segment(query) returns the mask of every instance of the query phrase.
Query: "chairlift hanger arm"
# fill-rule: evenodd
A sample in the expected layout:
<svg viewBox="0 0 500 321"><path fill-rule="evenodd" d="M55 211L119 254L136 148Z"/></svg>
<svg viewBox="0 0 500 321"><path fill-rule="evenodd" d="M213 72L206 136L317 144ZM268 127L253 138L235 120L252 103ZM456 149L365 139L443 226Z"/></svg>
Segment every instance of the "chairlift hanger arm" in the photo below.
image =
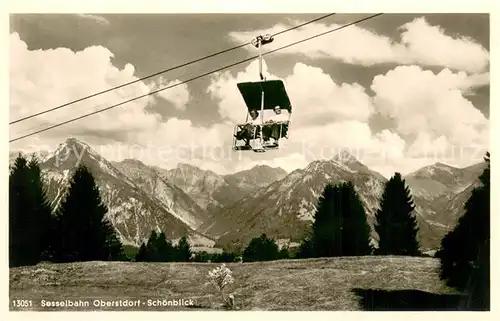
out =
<svg viewBox="0 0 500 321"><path fill-rule="evenodd" d="M251 42L259 51L259 75L261 80L265 80L265 77L263 76L262 69L262 54L261 49L263 45L268 44L274 41L274 39L271 35L267 34L265 35L260 35L253 39Z"/></svg>
<svg viewBox="0 0 500 321"><path fill-rule="evenodd" d="M260 35L255 38L251 41L252 45L253 45L257 48L259 48L264 45L268 44L274 41L274 37L268 34L264 35Z"/></svg>

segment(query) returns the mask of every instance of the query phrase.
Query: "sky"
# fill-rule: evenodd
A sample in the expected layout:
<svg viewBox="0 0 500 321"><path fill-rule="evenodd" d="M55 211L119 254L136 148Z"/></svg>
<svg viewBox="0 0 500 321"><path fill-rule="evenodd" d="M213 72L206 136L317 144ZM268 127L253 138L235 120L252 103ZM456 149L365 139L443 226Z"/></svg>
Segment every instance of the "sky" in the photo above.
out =
<svg viewBox="0 0 500 321"><path fill-rule="evenodd" d="M238 82L258 81L258 60L252 60L215 73L210 72L256 55L256 50L251 45L159 75L9 126L12 139L145 94L156 89L179 84L172 88L11 143L11 150L35 151L41 149L52 150L71 136L87 143L109 160L136 158L147 164L170 168L180 163L189 163L222 175L264 164L292 171L318 159L329 159L345 148L362 163L388 177L397 172L405 174L438 161L460 167L480 162L489 145L490 89L489 18L488 14L385 14L376 17L264 56L264 71L267 79L283 79L293 107L290 139L280 141L280 149L263 153L232 151L234 125L245 121L246 108L236 86ZM69 102L250 41L257 35L276 33L324 15L320 14L14 14L10 16L10 122ZM371 14L337 14L280 35L262 49L269 51L361 19ZM185 83L181 82L205 73L210 75Z"/></svg>

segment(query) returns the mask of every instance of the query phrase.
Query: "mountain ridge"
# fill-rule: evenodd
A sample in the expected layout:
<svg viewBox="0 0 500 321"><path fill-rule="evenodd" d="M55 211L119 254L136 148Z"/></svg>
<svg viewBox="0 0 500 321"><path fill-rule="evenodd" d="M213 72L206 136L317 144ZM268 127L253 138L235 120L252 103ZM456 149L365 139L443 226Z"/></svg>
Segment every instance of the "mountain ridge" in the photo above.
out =
<svg viewBox="0 0 500 321"><path fill-rule="evenodd" d="M87 144L70 137L52 153L39 153L42 157L41 166L48 183L48 194L56 207L64 195L63 186L67 185L71 172L78 162L85 160L89 163L110 208L110 217L122 240L137 245L146 238L151 229L166 230L168 238L178 238L182 235L190 234L190 241L201 246L222 246L243 244L264 232L282 242L298 242L306 234L312 220L316 202L325 184L352 181L363 202L371 226L387 178L363 164L347 151L342 151L328 160L314 160L304 167L288 173L282 169L265 165L256 165L249 169L230 174L222 175L185 163L178 164L176 168L166 169L145 164L137 159L125 159L119 162L109 162ZM424 167L403 176L412 193L416 208L415 212L420 229L419 235L423 248L431 249L436 247L444 233L451 228L463 211L463 203L468 197L485 165L481 162L461 169L438 162ZM11 164L18 152L11 150L9 154ZM374 244L378 237L372 232Z"/></svg>
<svg viewBox="0 0 500 321"><path fill-rule="evenodd" d="M250 239L263 233L296 242L305 236L310 225L297 221L311 221L317 200L325 184L352 181L364 205L372 232L372 242L376 244L378 237L373 231L374 215L378 208L381 195L387 178L377 172L370 169L348 153L342 152L340 156L327 160L317 160L310 163L304 168L293 171L282 180L260 189L252 196L247 197L234 205L221 215L225 220L217 222L212 222L202 225L201 231L218 239L216 245L229 248L234 247L241 243L247 243ZM412 194L416 207L415 214L419 227L419 241L424 251L438 248L441 237L450 230L455 222L451 217L458 217L457 213L436 213L445 209L448 202L457 192L466 190L471 183L462 179L458 181L464 185L461 189L447 189L448 194L438 201ZM483 168L482 164L476 164L457 170L462 172L462 176L470 179L479 175ZM410 180L405 183L412 190L416 190L415 183ZM280 194L286 194L289 200L294 197L295 201L286 202ZM292 212L288 218L283 218L283 212ZM280 225L289 227L288 232L283 232ZM458 203L466 197L467 193L463 194ZM315 183L306 185L307 180ZM438 163L435 167L439 168L443 165ZM228 226L219 226L225 222Z"/></svg>
<svg viewBox="0 0 500 321"><path fill-rule="evenodd" d="M146 240L152 230L164 230L170 239L177 239L183 236L188 236L193 244L207 246L213 245L215 240L197 232L186 224L173 213L171 208L164 207L158 199L149 195L135 182L100 155L87 144L72 138L62 143L40 165L47 189L47 196L56 211L65 194L72 172L81 164L89 168L93 175L100 190L102 200L108 207L107 217L115 228L122 243L137 246Z"/></svg>

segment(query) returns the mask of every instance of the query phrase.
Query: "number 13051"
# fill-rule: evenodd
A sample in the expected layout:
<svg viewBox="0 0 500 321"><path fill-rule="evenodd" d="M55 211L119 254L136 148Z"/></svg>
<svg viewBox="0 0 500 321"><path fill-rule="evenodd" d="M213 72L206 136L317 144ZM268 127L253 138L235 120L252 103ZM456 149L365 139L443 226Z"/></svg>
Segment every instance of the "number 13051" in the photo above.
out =
<svg viewBox="0 0 500 321"><path fill-rule="evenodd" d="M32 301L33 300L12 300L12 305L15 307L31 307L33 306Z"/></svg>

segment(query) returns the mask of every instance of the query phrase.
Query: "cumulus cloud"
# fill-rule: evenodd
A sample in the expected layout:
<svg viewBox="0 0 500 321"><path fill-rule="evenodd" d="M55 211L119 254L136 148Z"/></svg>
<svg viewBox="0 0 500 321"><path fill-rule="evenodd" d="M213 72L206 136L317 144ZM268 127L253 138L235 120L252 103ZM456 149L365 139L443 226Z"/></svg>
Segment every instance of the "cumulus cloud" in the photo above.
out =
<svg viewBox="0 0 500 321"><path fill-rule="evenodd" d="M92 94L129 82L138 81L133 84L109 92L59 109L10 126L11 139L50 126L148 93L152 90L179 83L178 80L169 80L161 78L156 83L146 83L138 80L134 66L128 64L121 70L111 64L113 55L108 49L98 46L89 47L81 51L74 52L66 48L43 50L29 50L25 42L21 40L16 32L10 35L11 48L10 57L10 108L11 120L19 119ZM102 152L112 160L135 155L147 163L158 164L169 159L167 155L178 152L179 158L190 157L190 149L194 149L192 154L199 158L203 154L198 145L207 144L215 148L223 145L229 136L224 133L231 133L231 128L224 124L220 124L209 127L196 127L188 120L172 118L164 122L159 115L146 111L147 105L157 103L159 98L152 96L148 96L114 108L12 143L11 148L17 150L33 151L39 149L53 149L68 137L75 137L83 140ZM162 92L158 96L172 103L175 108L183 110L191 97L186 85L180 85Z"/></svg>
<svg viewBox="0 0 500 321"><path fill-rule="evenodd" d="M338 84L320 68L312 67L298 62L294 67L293 74L284 80L285 87L292 103L294 124L315 123L320 120L326 121L341 120L348 120L367 121L373 111L370 98L363 87L358 84ZM219 73L214 75L207 90L211 97L219 101L219 111L221 116L235 122L243 122L246 114L246 106L237 88L237 83L253 80L258 72L258 62L254 61L243 71L233 77L230 72ZM278 77L267 72L267 66L264 60L263 69L268 79L278 79ZM309 80L304 83L304 79Z"/></svg>
<svg viewBox="0 0 500 321"><path fill-rule="evenodd" d="M134 67L128 63L121 71L109 62L113 55L108 49L98 46L89 47L79 52L74 52L66 48L30 51L16 32L10 35L11 42L10 95L10 107L11 119L16 119L49 109L88 95L96 93L127 82L136 80ZM59 135L65 131L77 129L102 130L121 128L125 131L128 126L135 128L147 128L157 121L155 115L148 115L143 112L144 107L152 100L148 97L130 103L118 108L76 122L71 125L55 129L52 133ZM141 82L59 109L11 127L13 131L28 128L35 125L46 124L52 124L106 107L148 93L148 86Z"/></svg>
<svg viewBox="0 0 500 321"><path fill-rule="evenodd" d="M404 135L412 136L418 142L422 141L424 134L432 140L443 137L452 144L487 145L488 121L482 113L468 100L464 96L463 92L469 89L472 81L462 73L454 74L446 69L437 74L416 66L400 66L384 75L379 75L374 78L371 88L375 93L374 99L378 112L395 120L397 125L397 131Z"/></svg>
<svg viewBox="0 0 500 321"><path fill-rule="evenodd" d="M405 24L400 27L401 32L401 42L406 49L404 54L411 63L420 63L430 65L444 66L460 70L464 70L472 72L480 72L487 68L489 60L489 54L487 50L471 38L462 36L452 37L445 34L445 30L439 26L432 26L422 17Z"/></svg>
<svg viewBox="0 0 500 321"><path fill-rule="evenodd" d="M248 169L258 164L281 167L289 171L303 167L315 159L329 159L343 148L348 148L365 164L387 176L396 171L407 172L436 161L441 161L464 166L474 162L473 155L482 156L479 151L488 147L489 122L466 98L475 88L489 83L489 73L471 75L446 69L436 74L417 66L401 66L374 78L371 87L373 97L359 84L340 83L321 69L301 63L295 64L292 74L283 80L293 105L292 122L289 140L283 140L279 151L263 154L231 151L233 125L244 121L247 113L244 102L236 86L238 82L257 80L258 62L251 62L246 69L233 76L230 72L214 73L207 91L218 104L222 121L208 127L197 127L189 120L174 118L163 121L159 115L145 111L148 104L160 103L162 99L168 100L176 109L183 110L191 97L187 86L180 85L160 93L155 97L150 96L12 144L13 149L36 150L42 146L53 147L69 136L81 138L110 160L137 158L148 164L173 167L180 163L188 163L223 174L236 170ZM121 70L111 64L112 53L104 47L90 47L76 53L64 48L30 51L17 34L11 34L10 105L11 119L16 119L137 79L134 66L128 64ZM120 89L61 109L11 127L11 136L34 127L47 126L142 95L150 91L180 83L178 81L160 78L156 83L138 82ZM375 133L368 123L375 113L392 120L394 126ZM370 61L371 51L350 47L342 54L363 62ZM394 48L406 49L389 42L386 48L395 54ZM364 41L371 41L372 33L363 30ZM276 75L270 75L264 60L264 71L269 79L277 79ZM312 53L319 52L314 46L321 45L323 41L307 47ZM371 61L376 63L389 55L389 51ZM462 146L477 146L477 150L465 150ZM321 53L331 55L327 46Z"/></svg>
<svg viewBox="0 0 500 321"><path fill-rule="evenodd" d="M167 81L164 77L160 77L157 81L153 82L149 85L150 91L159 91L155 96L171 102L174 106L176 108L180 110L185 110L187 104L190 98L190 94L187 83L182 83L178 80L171 81Z"/></svg>
<svg viewBox="0 0 500 321"><path fill-rule="evenodd" d="M489 64L489 52L483 47L472 39L463 36L451 37L439 26L430 25L422 16L399 27L400 41L395 41L388 37L356 25L352 25L348 27L318 38L278 51L273 54L281 54L300 53L313 58L322 57L328 57L340 60L346 63L367 66L384 63L412 64L416 63L431 66L441 66L473 73L484 72ZM271 50L343 26L336 24L330 24L314 23L302 29L294 30L279 35L273 43L266 45L266 50ZM235 42L244 43L253 38L255 34L274 34L290 27L280 24L268 29L239 32L231 32L230 36Z"/></svg>
<svg viewBox="0 0 500 321"><path fill-rule="evenodd" d="M316 159L329 159L336 155L343 148L349 148L361 160L366 160L389 157L389 158L400 157L406 144L397 133L387 130L375 134L369 126L368 121L375 110L372 100L363 87L358 84L338 84L320 68L310 66L297 62L291 75L283 80L293 105L291 132L289 140L282 140L279 153L266 159L259 155L259 161L252 155L244 159L241 168L248 168L258 163L273 166L280 166L288 170L294 170L297 165L301 167ZM233 77L229 72L213 75L208 91L214 99L219 100L219 110L221 115L236 123L241 123L245 120L246 108L244 102L236 86L238 82L249 81L256 72L258 67L257 62L249 63L247 68ZM269 75L268 79L278 79L273 75ZM264 70L268 76L267 69L264 62Z"/></svg>
<svg viewBox="0 0 500 321"><path fill-rule="evenodd" d="M419 166L439 162L443 162L457 166L466 166L482 161L482 157L489 147L489 121L465 96L472 88L485 80L481 77L469 76L462 72L454 73L447 69L436 74L417 66L400 66L385 74L376 76L373 80L371 88L375 94L373 101L376 109L381 115L392 119L395 126L394 131L404 137L406 142L405 159L401 159L393 165L413 170Z"/></svg>
<svg viewBox="0 0 500 321"><path fill-rule="evenodd" d="M362 162L386 175L391 175L396 171L408 172L422 166L439 161L462 167L482 160L473 156L488 148L489 122L465 97L466 93L487 81L484 76L468 75L464 72L454 73L447 68L436 74L417 66L399 66L385 74L378 75L373 80L371 88L375 95L371 96L358 84L338 84L319 68L297 63L292 74L283 80L293 105L291 135L290 139L282 141L280 152L268 158L259 155L259 161L252 154L242 162L241 168L248 168L258 163L281 167L291 170L317 159L329 159L346 147ZM236 82L251 80L257 69L257 63L250 63L246 69L233 77L230 73L221 73L214 76L208 90L214 99L218 99L220 114L234 122L243 122L246 111L244 102L237 89ZM393 120L394 126L374 133L369 124L369 119L375 113ZM270 74L269 79L277 78Z"/></svg>
<svg viewBox="0 0 500 321"><path fill-rule="evenodd" d="M103 25L110 25L110 22L106 19L103 17L99 15L89 14L78 14L79 17L86 19L91 20Z"/></svg>

